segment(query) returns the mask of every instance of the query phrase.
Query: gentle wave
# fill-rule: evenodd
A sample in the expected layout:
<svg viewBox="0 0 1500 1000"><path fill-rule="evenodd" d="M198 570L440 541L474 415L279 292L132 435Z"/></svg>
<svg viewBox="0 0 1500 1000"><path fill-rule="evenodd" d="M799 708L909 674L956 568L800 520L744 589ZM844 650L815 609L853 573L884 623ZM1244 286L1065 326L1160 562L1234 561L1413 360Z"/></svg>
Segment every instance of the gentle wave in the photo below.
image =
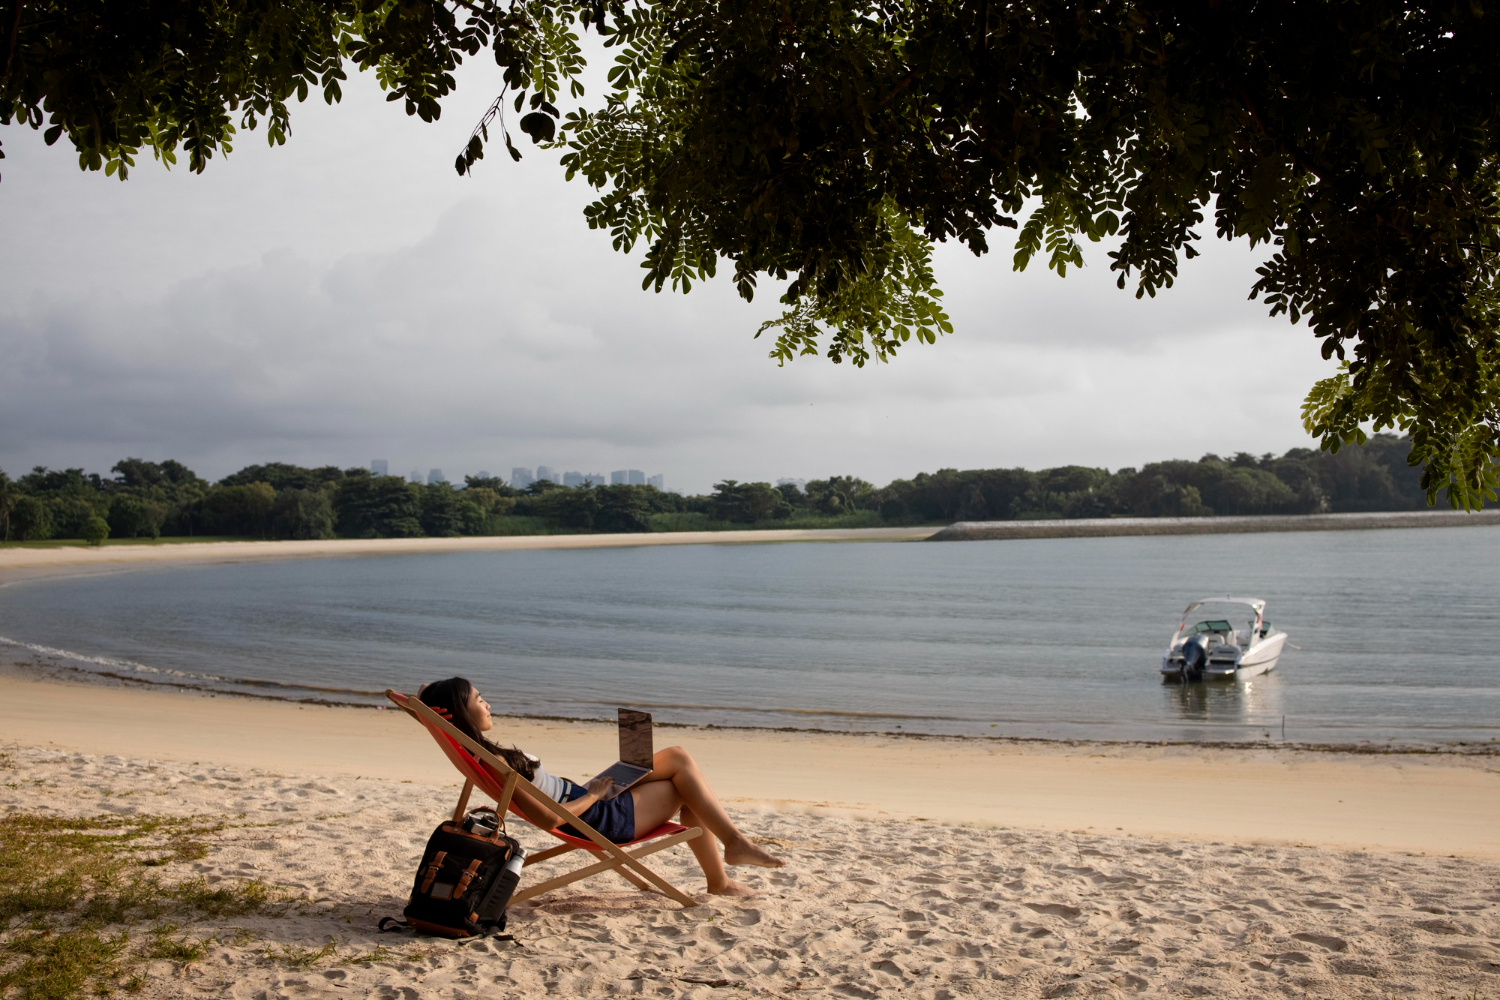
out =
<svg viewBox="0 0 1500 1000"><path fill-rule="evenodd" d="M138 675L157 675L170 680L153 681L146 677L129 678L146 682L214 691L214 685L232 685L260 689L304 691L327 695L341 695L374 698L384 697L384 690L379 690L299 683L204 673L157 667L119 658L99 656L0 636L0 644L21 648L44 655L119 670L127 670ZM828 708L767 707L744 705L629 701L633 707L652 709L686 710L880 720L956 722L975 722L977 718L948 715L928 715L886 712L861 712ZM614 708L616 702L593 701L584 703ZM100 671L88 671L113 678L119 675Z"/></svg>
<svg viewBox="0 0 1500 1000"><path fill-rule="evenodd" d="M969 717L950 715L925 715L887 712L863 712L822 708L767 707L763 706L636 701L632 700L629 705L638 708L679 710L718 711L853 718L858 719L890 719L920 721L972 722L981 721L980 717ZM587 703L613 707L616 702L593 701ZM982 721L989 721L993 717L985 716Z"/></svg>
<svg viewBox="0 0 1500 1000"><path fill-rule="evenodd" d="M94 655L22 641L0 636L0 644L24 649L44 655L119 670L127 670L137 675L155 675L171 679L157 680L139 676L128 678L146 683L165 684L211 690L215 684L243 686L257 688L305 691L322 694L384 697L384 691L298 683L203 673L156 667L124 659ZM120 675L100 671L86 671L112 677Z"/></svg>

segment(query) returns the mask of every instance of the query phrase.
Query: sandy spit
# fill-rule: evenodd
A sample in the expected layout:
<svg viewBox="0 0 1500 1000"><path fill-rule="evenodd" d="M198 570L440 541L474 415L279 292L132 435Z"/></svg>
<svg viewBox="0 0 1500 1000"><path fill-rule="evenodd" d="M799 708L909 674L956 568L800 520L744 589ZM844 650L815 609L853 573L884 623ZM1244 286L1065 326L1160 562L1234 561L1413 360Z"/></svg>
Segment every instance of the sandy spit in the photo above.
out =
<svg viewBox="0 0 1500 1000"><path fill-rule="evenodd" d="M0 548L0 571L58 567L94 566L117 568L122 566L182 562L232 562L307 558L402 555L459 552L602 548L708 544L741 544L824 541L911 541L927 539L939 529L929 526L909 528L744 530L740 531L516 536L477 536L450 538L349 539L313 541L262 541L118 545L93 548L81 544L52 548Z"/></svg>
<svg viewBox="0 0 1500 1000"><path fill-rule="evenodd" d="M0 809L76 816L141 813L238 817L275 825L225 831L207 855L170 874L218 883L254 878L271 884L292 904L281 912L182 926L180 934L214 938L204 959L187 965L159 959L150 966L142 996L154 998L479 997L566 996L912 998L1121 996L1493 997L1500 988L1500 865L1472 860L1134 837L1112 832L1060 834L1015 827L861 818L738 806L734 818L790 862L783 871L738 870L761 894L750 901L701 896L702 906L686 910L610 875L558 891L512 911L513 942L453 943L375 933L378 917L399 912L426 837L451 804L453 788L436 784L216 764L210 742L196 764L10 743L0 764ZM660 856L659 870L694 893L703 889L685 848ZM330 945L331 953L300 969L288 956ZM542 835L516 825L524 843L543 847Z"/></svg>

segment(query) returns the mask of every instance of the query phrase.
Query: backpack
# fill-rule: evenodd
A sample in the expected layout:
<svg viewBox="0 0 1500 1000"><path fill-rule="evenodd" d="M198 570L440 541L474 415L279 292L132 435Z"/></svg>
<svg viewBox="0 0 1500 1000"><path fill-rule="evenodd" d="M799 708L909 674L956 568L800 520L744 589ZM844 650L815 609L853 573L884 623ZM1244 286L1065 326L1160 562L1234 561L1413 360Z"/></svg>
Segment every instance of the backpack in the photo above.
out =
<svg viewBox="0 0 1500 1000"><path fill-rule="evenodd" d="M425 933L452 938L463 938L502 931L506 924L506 907L517 885L525 854L519 843L507 834L490 808L471 811L461 823L445 821L430 835L404 914L408 926ZM381 930L388 930L387 922L396 923L389 916L381 921Z"/></svg>

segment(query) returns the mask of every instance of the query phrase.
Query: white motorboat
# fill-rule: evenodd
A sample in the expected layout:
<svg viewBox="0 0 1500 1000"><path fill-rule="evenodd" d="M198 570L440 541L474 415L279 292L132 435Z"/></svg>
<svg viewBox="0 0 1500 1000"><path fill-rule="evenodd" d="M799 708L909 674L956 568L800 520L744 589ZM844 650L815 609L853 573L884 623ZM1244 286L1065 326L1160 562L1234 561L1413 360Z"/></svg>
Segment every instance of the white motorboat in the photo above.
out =
<svg viewBox="0 0 1500 1000"><path fill-rule="evenodd" d="M1179 679L1254 677L1274 669L1288 636L1274 627L1264 617L1265 601L1259 599L1226 597L1202 599L1189 604L1162 660L1161 672L1165 677Z"/></svg>

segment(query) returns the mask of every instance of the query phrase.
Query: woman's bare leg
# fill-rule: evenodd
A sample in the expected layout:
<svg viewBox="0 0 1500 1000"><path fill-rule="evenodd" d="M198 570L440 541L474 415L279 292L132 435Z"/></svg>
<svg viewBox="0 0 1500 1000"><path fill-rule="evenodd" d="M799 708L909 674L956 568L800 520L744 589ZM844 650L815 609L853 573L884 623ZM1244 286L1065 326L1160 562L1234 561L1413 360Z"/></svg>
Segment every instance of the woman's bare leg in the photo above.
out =
<svg viewBox="0 0 1500 1000"><path fill-rule="evenodd" d="M724 844L724 862L730 865L752 865L771 868L781 867L785 863L755 845L734 826L695 760L681 747L672 747L655 754L653 771L631 791L635 799L637 832L648 831L668 820L680 809L688 811L695 817L695 822Z"/></svg>
<svg viewBox="0 0 1500 1000"><path fill-rule="evenodd" d="M678 813L684 826L704 828L701 835L687 842L705 875L709 893L723 895L753 895L752 889L728 877L723 858L719 854L717 840L690 807L683 805L681 799L671 781L664 779L636 784L630 791L635 804L638 833L648 831Z"/></svg>
<svg viewBox="0 0 1500 1000"><path fill-rule="evenodd" d="M754 895L753 890L729 877L723 860L719 853L719 845L714 835L704 828L701 835L688 842L705 875L709 892L713 894L749 896ZM679 822L690 828L704 825L691 808L684 805L680 811Z"/></svg>

